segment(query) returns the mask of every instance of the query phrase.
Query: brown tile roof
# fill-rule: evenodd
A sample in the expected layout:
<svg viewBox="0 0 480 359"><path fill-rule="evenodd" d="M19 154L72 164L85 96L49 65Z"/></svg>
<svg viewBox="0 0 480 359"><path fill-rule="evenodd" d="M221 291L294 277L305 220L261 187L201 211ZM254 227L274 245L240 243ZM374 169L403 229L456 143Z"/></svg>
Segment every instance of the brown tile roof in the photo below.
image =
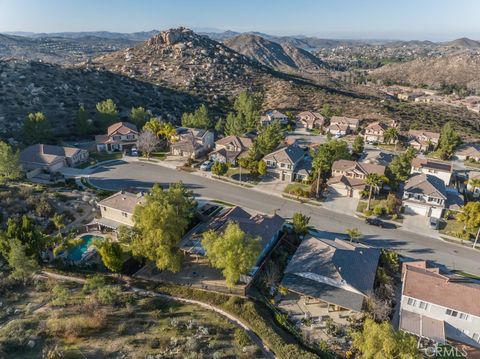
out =
<svg viewBox="0 0 480 359"><path fill-rule="evenodd" d="M128 122L118 122L109 126L107 130L107 135L110 136L116 133L122 134L126 134L132 132L138 132L137 126L133 124Z"/></svg>
<svg viewBox="0 0 480 359"><path fill-rule="evenodd" d="M265 156L263 160L273 160L278 163L288 163L293 164L300 160L305 155L305 151L299 147L295 145L289 145L291 146L284 147L273 152Z"/></svg>
<svg viewBox="0 0 480 359"><path fill-rule="evenodd" d="M480 317L480 284L463 278L450 277L430 271L426 269L408 266L403 276L403 295L469 314Z"/></svg>
<svg viewBox="0 0 480 359"><path fill-rule="evenodd" d="M132 214L133 214L135 208L137 204L141 204L145 203L145 196L141 193L136 194L124 191L120 191L107 198L106 198L98 203L99 206L104 206L115 209Z"/></svg>
<svg viewBox="0 0 480 359"><path fill-rule="evenodd" d="M82 149L71 147L58 146L41 144L36 144L28 147L21 151L19 159L22 162L36 163L47 164L51 164L65 158L72 157Z"/></svg>
<svg viewBox="0 0 480 359"><path fill-rule="evenodd" d="M297 115L297 118L306 122L313 125L316 121L318 121L322 124L322 126L325 121L325 117L321 115L321 114L317 112L307 111L303 111Z"/></svg>
<svg viewBox="0 0 480 359"><path fill-rule="evenodd" d="M332 171L346 172L347 171L356 170L361 172L367 175L371 173L375 173L380 175L384 175L386 167L382 165L366 163L360 163L355 161L347 160L338 160L333 163L332 167Z"/></svg>
<svg viewBox="0 0 480 359"><path fill-rule="evenodd" d="M409 136L410 137L415 138L417 139L421 137L425 137L435 141L438 141L440 137L440 133L428 131L420 130L409 130L408 134Z"/></svg>
<svg viewBox="0 0 480 359"><path fill-rule="evenodd" d="M480 144L476 143L474 144L468 144L459 148L457 152L456 151L456 155L463 156L472 156L477 157L475 156L480 156Z"/></svg>
<svg viewBox="0 0 480 359"><path fill-rule="evenodd" d="M382 122L372 122L374 123L370 123L365 129L366 131L370 130L379 132L386 131L390 126Z"/></svg>
<svg viewBox="0 0 480 359"><path fill-rule="evenodd" d="M350 188L355 188L361 190L366 187L366 183L364 179L354 178L352 178L342 175L338 176L336 176L329 179L327 183L329 185L334 185L340 183L341 183Z"/></svg>
<svg viewBox="0 0 480 359"><path fill-rule="evenodd" d="M445 184L442 180L434 176L426 174L415 174L409 178L405 184L404 191L411 193L415 193L437 198L447 199Z"/></svg>
<svg viewBox="0 0 480 359"><path fill-rule="evenodd" d="M358 126L360 122L360 119L344 117L342 116L332 116L330 122L332 124L347 124L353 126Z"/></svg>
<svg viewBox="0 0 480 359"><path fill-rule="evenodd" d="M441 171L447 172L451 172L452 170L452 163L428 158L421 158L417 157L412 160L412 167L417 168L428 168Z"/></svg>
<svg viewBox="0 0 480 359"><path fill-rule="evenodd" d="M223 138L216 141L215 144L223 146L226 146L232 144L234 147L239 148L249 149L253 146L253 142L251 138L247 137L233 136L228 136Z"/></svg>
<svg viewBox="0 0 480 359"><path fill-rule="evenodd" d="M329 130L346 131L348 130L349 126L348 124L339 124L333 123L335 124L330 124L327 129Z"/></svg>

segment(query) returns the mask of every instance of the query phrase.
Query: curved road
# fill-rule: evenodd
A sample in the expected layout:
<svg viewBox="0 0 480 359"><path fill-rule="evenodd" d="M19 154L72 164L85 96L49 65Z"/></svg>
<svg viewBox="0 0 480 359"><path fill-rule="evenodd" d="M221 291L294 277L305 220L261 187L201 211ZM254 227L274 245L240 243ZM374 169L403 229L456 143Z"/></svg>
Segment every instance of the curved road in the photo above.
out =
<svg viewBox="0 0 480 359"><path fill-rule="evenodd" d="M270 194L210 179L197 174L193 174L147 163L118 161L96 168L90 176L90 182L97 187L112 190L119 190L131 187L147 190L156 182L166 187L170 183L180 181L193 190L196 196L220 200L266 213L272 213L276 212L286 218L292 217L294 212L301 212L311 217L310 224L320 230L329 232L333 235L344 236L347 228L358 228L364 235L364 241L373 246L392 249L407 257L418 259L425 259L431 261L435 265L448 269L462 270L475 275L480 275L480 252L462 246L449 243L417 233L391 229L384 229L367 225L360 219L350 216L330 211L324 208L306 205Z"/></svg>

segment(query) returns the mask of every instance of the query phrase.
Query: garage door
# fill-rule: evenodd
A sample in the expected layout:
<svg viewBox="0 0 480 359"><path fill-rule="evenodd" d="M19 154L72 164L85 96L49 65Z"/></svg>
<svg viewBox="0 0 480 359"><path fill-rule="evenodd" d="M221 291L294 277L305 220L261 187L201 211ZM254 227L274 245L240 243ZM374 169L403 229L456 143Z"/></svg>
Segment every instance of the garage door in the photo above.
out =
<svg viewBox="0 0 480 359"><path fill-rule="evenodd" d="M428 212L428 208L423 206L418 206L409 204L405 206L405 213L408 214L417 214L421 215L426 216Z"/></svg>

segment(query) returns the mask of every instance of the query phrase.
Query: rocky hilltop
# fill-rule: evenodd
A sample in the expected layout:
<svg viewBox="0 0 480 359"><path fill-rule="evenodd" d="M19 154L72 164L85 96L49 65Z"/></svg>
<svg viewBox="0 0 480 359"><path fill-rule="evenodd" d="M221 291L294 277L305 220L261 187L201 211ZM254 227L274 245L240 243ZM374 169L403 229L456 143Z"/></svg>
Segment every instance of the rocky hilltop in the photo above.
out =
<svg viewBox="0 0 480 359"><path fill-rule="evenodd" d="M279 71L292 72L318 72L327 73L327 65L317 57L305 50L296 47L290 42L279 43L268 40L258 35L246 34L242 34L225 41L225 45L255 61L262 64L273 68Z"/></svg>

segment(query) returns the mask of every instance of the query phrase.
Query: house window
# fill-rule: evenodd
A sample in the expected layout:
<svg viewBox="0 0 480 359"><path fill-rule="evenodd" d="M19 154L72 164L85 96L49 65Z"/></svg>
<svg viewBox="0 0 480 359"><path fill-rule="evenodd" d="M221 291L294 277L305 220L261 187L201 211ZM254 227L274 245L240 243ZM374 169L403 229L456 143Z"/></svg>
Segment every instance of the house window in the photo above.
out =
<svg viewBox="0 0 480 359"><path fill-rule="evenodd" d="M447 309L446 312L446 314L453 317L457 317L458 315L458 311L450 310L452 309Z"/></svg>
<svg viewBox="0 0 480 359"><path fill-rule="evenodd" d="M106 211L107 211L107 209L104 205L103 207L103 210Z"/></svg>
<svg viewBox="0 0 480 359"><path fill-rule="evenodd" d="M282 162L280 165L281 168L284 168L285 166L284 162L283 164Z"/></svg>
<svg viewBox="0 0 480 359"><path fill-rule="evenodd" d="M466 335L468 336L469 334L469 330L465 329L463 329L462 332Z"/></svg>
<svg viewBox="0 0 480 359"><path fill-rule="evenodd" d="M474 333L472 338L474 338L472 339L478 342L480 342L480 334L478 333Z"/></svg>
<svg viewBox="0 0 480 359"><path fill-rule="evenodd" d="M122 216L124 217L128 217L128 214L126 212L122 212Z"/></svg>
<svg viewBox="0 0 480 359"><path fill-rule="evenodd" d="M113 136L113 140L120 140L121 138L121 136Z"/></svg>
<svg viewBox="0 0 480 359"><path fill-rule="evenodd" d="M416 306L416 300L412 298L408 298L407 304L412 306Z"/></svg>
<svg viewBox="0 0 480 359"><path fill-rule="evenodd" d="M423 301L420 301L419 306L420 309L424 310L428 310L429 304Z"/></svg>
<svg viewBox="0 0 480 359"><path fill-rule="evenodd" d="M469 315L464 313L460 313L459 318L464 320L468 320L469 319Z"/></svg>

